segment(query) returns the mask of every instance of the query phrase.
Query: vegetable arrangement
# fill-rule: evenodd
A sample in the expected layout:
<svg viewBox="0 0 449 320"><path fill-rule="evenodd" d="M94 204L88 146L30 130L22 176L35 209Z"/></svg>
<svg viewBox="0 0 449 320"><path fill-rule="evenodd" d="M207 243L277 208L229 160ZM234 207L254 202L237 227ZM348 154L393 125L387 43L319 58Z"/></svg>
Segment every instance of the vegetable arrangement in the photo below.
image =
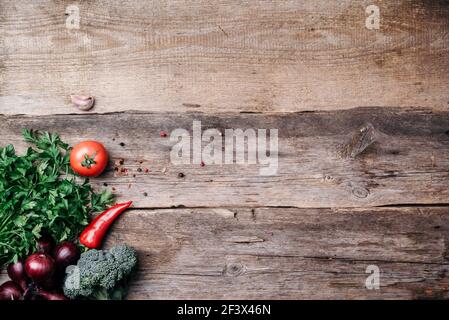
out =
<svg viewBox="0 0 449 320"><path fill-rule="evenodd" d="M106 191L100 194L94 193L87 179L81 185L76 182L69 162L70 154L68 145L62 142L58 135L46 132L41 134L26 129L23 133L26 142L33 144L35 148L29 147L24 156L18 156L12 144L0 149L0 265L11 262L37 249L37 240L45 230L57 242L75 239L88 223L88 213L104 210L112 201L111 193Z"/></svg>
<svg viewBox="0 0 449 320"><path fill-rule="evenodd" d="M57 300L65 300L69 298L108 299L122 299L126 292L126 281L137 262L136 252L124 244L107 251L93 249L82 254L80 249L99 248L103 238L114 220L126 209L131 206L132 202L115 205L98 215L89 226L89 213L103 211L113 203L112 194L107 191L100 193L94 192L87 179L78 184L76 176L95 177L102 173L108 162L108 153L102 144L94 141L84 141L72 149L56 134L23 130L24 140L32 145L23 156L17 155L12 144L0 149L0 267L9 264L7 269L10 280L0 286L0 300L36 299ZM74 278L72 272L64 279L67 267L78 270L81 277ZM80 280L77 286L68 287L76 279ZM80 242L75 241L81 233Z"/></svg>

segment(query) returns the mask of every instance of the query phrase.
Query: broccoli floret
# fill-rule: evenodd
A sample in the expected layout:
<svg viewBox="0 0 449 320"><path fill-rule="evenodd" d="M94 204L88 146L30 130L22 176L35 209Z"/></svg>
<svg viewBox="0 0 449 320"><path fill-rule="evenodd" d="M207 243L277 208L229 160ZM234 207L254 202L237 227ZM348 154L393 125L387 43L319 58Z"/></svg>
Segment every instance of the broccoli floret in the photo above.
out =
<svg viewBox="0 0 449 320"><path fill-rule="evenodd" d="M122 299L126 293L127 289L127 280L137 263L136 251L127 245L119 245L107 250L100 250L92 249L82 254L76 266L70 266L66 269L68 274L64 283L64 292L67 297L72 298L82 298L106 300L113 299Z"/></svg>

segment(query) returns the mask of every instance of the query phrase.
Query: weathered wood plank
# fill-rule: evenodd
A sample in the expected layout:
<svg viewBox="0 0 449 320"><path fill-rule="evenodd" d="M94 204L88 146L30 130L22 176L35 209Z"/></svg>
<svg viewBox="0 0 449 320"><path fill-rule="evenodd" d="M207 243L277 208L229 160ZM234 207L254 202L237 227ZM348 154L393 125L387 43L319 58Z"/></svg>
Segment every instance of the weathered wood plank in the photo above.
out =
<svg viewBox="0 0 449 320"><path fill-rule="evenodd" d="M99 187L105 183L114 190L119 199L135 201L137 207L160 207L183 206L189 207L252 206L341 207L351 207L399 204L436 204L448 202L449 163L447 153L449 146L449 113L424 110L385 109L381 108L363 108L344 111L274 115L251 114L227 115L182 114L178 115L126 113L99 115L86 115L29 117L25 116L1 117L0 146L12 143L21 151L27 145L22 141L21 129L28 128L58 132L71 144L84 140L95 139L102 141L110 152L113 160L107 172L92 182ZM170 149L176 143L159 136L160 129L169 132L177 128L192 130L192 120L201 120L203 129L216 127L221 133L226 128L279 128L279 163L277 176L261 176L259 172L260 165L207 165L202 168L199 164L173 165L170 160ZM368 122L373 125L378 135L377 141L355 158L342 158L339 152L344 144L361 125ZM124 164L114 169L114 164L123 158ZM185 173L183 179L178 176L179 172Z"/></svg>
<svg viewBox="0 0 449 320"><path fill-rule="evenodd" d="M445 1L386 0L378 3L381 13L381 30L365 29L366 8L373 1L287 1L281 0L241 2L236 0L204 1L92 1L79 3L81 23L79 31L65 29L65 9L73 0L32 0L26 1L5 0L0 2L0 114L64 114L76 112L69 102L69 95L75 93L91 94L97 97L97 112L132 110L175 112L195 111L216 113L226 111L285 112L307 110L331 110L361 106L419 106L445 110L449 102L449 18L449 7Z"/></svg>
<svg viewBox="0 0 449 320"><path fill-rule="evenodd" d="M134 299L270 299L302 299L306 298L327 299L374 299L448 298L449 279L447 273L449 266L448 244L449 207L403 207L398 208L346 209L246 208L174 209L140 210L127 211L114 226L109 235L105 248L117 243L127 242L138 250L140 262L139 269L131 285L129 298ZM365 271L368 265L377 265L380 269L380 290L367 290L364 283L368 275Z"/></svg>
<svg viewBox="0 0 449 320"><path fill-rule="evenodd" d="M140 253L141 269L132 285L130 299L187 298L208 299L212 298L243 299L341 298L345 299L352 298L448 298L449 279L446 274L449 266L447 253L449 220L449 208L412 208L333 210L271 208L237 209L202 209L135 211L127 213L115 227L109 239L109 244L122 241L135 245ZM377 265L381 271L381 290L370 290L365 289L366 270L367 265Z"/></svg>

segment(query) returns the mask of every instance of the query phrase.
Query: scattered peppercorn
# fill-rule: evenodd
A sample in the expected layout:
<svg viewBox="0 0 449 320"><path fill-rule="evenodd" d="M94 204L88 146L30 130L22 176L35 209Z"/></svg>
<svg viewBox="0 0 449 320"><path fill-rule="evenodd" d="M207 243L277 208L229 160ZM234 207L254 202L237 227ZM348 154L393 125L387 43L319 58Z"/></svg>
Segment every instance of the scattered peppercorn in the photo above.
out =
<svg viewBox="0 0 449 320"><path fill-rule="evenodd" d="M137 169L138 172L142 172L142 169L140 168Z"/></svg>
<svg viewBox="0 0 449 320"><path fill-rule="evenodd" d="M200 167L203 167L205 166L205 164L202 160L200 165L202 166Z"/></svg>
<svg viewBox="0 0 449 320"><path fill-rule="evenodd" d="M163 131L160 131L160 137L167 137L167 132Z"/></svg>
<svg viewBox="0 0 449 320"><path fill-rule="evenodd" d="M120 165L123 165L124 163L124 159L120 159L119 162Z"/></svg>
<svg viewBox="0 0 449 320"><path fill-rule="evenodd" d="M126 146L125 145L125 143L121 142L118 144L122 147Z"/></svg>
<svg viewBox="0 0 449 320"><path fill-rule="evenodd" d="M149 193L145 192L142 194L146 197L149 195L147 194Z"/></svg>
<svg viewBox="0 0 449 320"><path fill-rule="evenodd" d="M147 169L146 167L144 170L145 173L148 173L149 171L148 167Z"/></svg>
<svg viewBox="0 0 449 320"><path fill-rule="evenodd" d="M116 188L114 187L112 187L112 191L116 191Z"/></svg>
<svg viewBox="0 0 449 320"><path fill-rule="evenodd" d="M179 174L178 172L178 177L181 178L185 177L184 173L180 172Z"/></svg>
<svg viewBox="0 0 449 320"><path fill-rule="evenodd" d="M107 187L109 185L106 183L107 182L103 183L103 186Z"/></svg>

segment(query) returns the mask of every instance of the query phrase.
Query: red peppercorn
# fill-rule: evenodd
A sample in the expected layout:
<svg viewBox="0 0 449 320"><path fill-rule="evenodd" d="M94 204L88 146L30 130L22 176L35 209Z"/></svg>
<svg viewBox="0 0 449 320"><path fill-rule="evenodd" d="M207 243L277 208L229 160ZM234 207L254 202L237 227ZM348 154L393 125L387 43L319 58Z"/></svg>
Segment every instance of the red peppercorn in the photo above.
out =
<svg viewBox="0 0 449 320"><path fill-rule="evenodd" d="M167 137L167 132L163 131L160 131L160 137Z"/></svg>

